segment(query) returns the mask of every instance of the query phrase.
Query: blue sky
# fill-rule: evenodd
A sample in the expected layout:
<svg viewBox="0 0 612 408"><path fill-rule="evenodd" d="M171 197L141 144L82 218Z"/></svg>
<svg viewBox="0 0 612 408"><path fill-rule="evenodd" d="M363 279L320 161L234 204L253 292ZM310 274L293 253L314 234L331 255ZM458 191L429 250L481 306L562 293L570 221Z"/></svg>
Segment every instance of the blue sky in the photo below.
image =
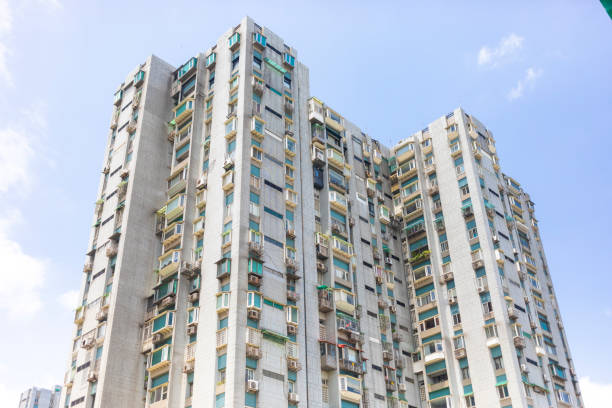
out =
<svg viewBox="0 0 612 408"><path fill-rule="evenodd" d="M207 1L195 6L191 2L131 1L0 0L0 259L0 321L2 325L0 371L0 406L17 406L18 393L32 384L46 386L62 382L69 352L75 292L80 288L83 264L115 88L130 70L152 53L176 65L211 46L220 35L247 14L266 25L299 50L299 57L310 69L311 94L322 99L383 142L390 145L460 105L493 130L503 170L521 182L535 202L543 240L572 351L587 403L595 406L612 392L612 354L608 340L612 335L612 269L608 260L612 248L610 208L612 171L610 119L612 115L612 23L597 0L490 2L422 2L426 7L386 1L284 2L232 2L231 9Z"/></svg>

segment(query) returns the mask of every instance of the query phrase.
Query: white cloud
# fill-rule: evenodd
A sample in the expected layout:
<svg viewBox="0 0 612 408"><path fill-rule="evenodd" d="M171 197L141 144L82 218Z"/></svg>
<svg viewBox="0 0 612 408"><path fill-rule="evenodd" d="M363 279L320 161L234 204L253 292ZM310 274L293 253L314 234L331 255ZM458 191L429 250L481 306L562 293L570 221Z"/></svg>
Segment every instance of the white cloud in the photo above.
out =
<svg viewBox="0 0 612 408"><path fill-rule="evenodd" d="M608 384L597 383L593 381L588 377L584 377L579 380L581 390L584 404L587 407L605 407L610 405L610 395L612 395L612 383Z"/></svg>
<svg viewBox="0 0 612 408"><path fill-rule="evenodd" d="M0 146L3 146L0 150L0 192L6 192L10 189L15 188L20 191L26 190L31 181L31 174L30 167L35 155L32 138L26 132L9 127L4 129L0 130Z"/></svg>
<svg viewBox="0 0 612 408"><path fill-rule="evenodd" d="M12 28L12 13L7 0L0 0L0 35L9 33Z"/></svg>
<svg viewBox="0 0 612 408"><path fill-rule="evenodd" d="M64 307L69 310L72 310L76 308L78 303L79 291L77 290L70 290L66 292L65 292L60 295L58 300L60 304Z"/></svg>
<svg viewBox="0 0 612 408"><path fill-rule="evenodd" d="M485 66L495 67L500 65L508 60L518 52L522 47L524 38L512 33L507 36L502 38L497 46L492 49L486 46L482 46L478 54L478 65Z"/></svg>
<svg viewBox="0 0 612 408"><path fill-rule="evenodd" d="M9 232L15 224L21 222L21 217L18 211L14 211L0 219L0 282L0 311L5 311L12 319L26 318L37 312L42 306L40 291L43 284L47 267L46 262L24 252L20 244L9 237Z"/></svg>
<svg viewBox="0 0 612 408"><path fill-rule="evenodd" d="M7 85L12 85L12 77L8 67L7 59L10 51L5 42L5 37L9 35L12 31L12 13L7 0L0 0L0 80L3 80Z"/></svg>
<svg viewBox="0 0 612 408"><path fill-rule="evenodd" d="M25 390L20 391L13 389L6 385L0 383L0 406L7 407L15 407L19 406L19 401L21 392Z"/></svg>
<svg viewBox="0 0 612 408"><path fill-rule="evenodd" d="M541 76L543 72L542 69L538 69L531 67L526 70L525 77L519 80L514 88L511 89L507 96L508 100L512 101L522 97L526 88L533 88L537 79Z"/></svg>

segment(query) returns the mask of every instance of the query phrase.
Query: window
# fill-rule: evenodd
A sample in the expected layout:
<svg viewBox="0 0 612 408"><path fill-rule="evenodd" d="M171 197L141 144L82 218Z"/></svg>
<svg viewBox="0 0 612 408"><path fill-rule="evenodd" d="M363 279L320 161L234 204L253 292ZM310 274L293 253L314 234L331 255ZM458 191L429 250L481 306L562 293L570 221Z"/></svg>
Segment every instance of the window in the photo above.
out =
<svg viewBox="0 0 612 408"><path fill-rule="evenodd" d="M469 368L467 365L466 367L462 367L461 370L462 379L465 380L471 379L470 378Z"/></svg>
<svg viewBox="0 0 612 408"><path fill-rule="evenodd" d="M467 408L471 408L476 406L475 404L475 400L473 395L470 395L465 397L466 405Z"/></svg>
<svg viewBox="0 0 612 408"><path fill-rule="evenodd" d="M233 53L232 52L231 67L232 72L238 65L239 61L240 51L238 50Z"/></svg>
<svg viewBox="0 0 612 408"><path fill-rule="evenodd" d="M455 311L452 315L453 320L453 324L456 325L460 324L461 322L461 317L459 311Z"/></svg>
<svg viewBox="0 0 612 408"><path fill-rule="evenodd" d="M470 240L478 237L478 232L476 227L473 228L468 230L468 235Z"/></svg>
<svg viewBox="0 0 612 408"><path fill-rule="evenodd" d="M150 401L149 401L151 404L166 399L168 394L168 385L166 384L150 391Z"/></svg>
<svg viewBox="0 0 612 408"><path fill-rule="evenodd" d="M498 394L500 399L508 398L509 396L508 387L507 389L507 384L502 384L504 385L497 386Z"/></svg>
<svg viewBox="0 0 612 408"><path fill-rule="evenodd" d="M465 344L463 335L459 335L459 336L453 338L453 343L454 349L460 349L465 347Z"/></svg>
<svg viewBox="0 0 612 408"><path fill-rule="evenodd" d="M215 78L215 71L211 71L209 74L208 88L211 89L213 87Z"/></svg>
<svg viewBox="0 0 612 408"><path fill-rule="evenodd" d="M497 329L495 324L491 325L485 326L485 333L487 338L491 338L499 336L498 335Z"/></svg>
<svg viewBox="0 0 612 408"><path fill-rule="evenodd" d="M504 368L503 364L503 360L502 356L497 356L499 357L494 357L493 360L495 370L499 370Z"/></svg>
<svg viewBox="0 0 612 408"><path fill-rule="evenodd" d="M253 67L258 69L261 70L262 66L262 56L258 51L254 51L253 62Z"/></svg>
<svg viewBox="0 0 612 408"><path fill-rule="evenodd" d="M469 187L467 185L460 187L461 195L463 195L464 196L469 194Z"/></svg>
<svg viewBox="0 0 612 408"><path fill-rule="evenodd" d="M485 315L493 312L492 302L489 300L486 301L482 303L483 313Z"/></svg>
<svg viewBox="0 0 612 408"><path fill-rule="evenodd" d="M424 320L419 323L420 331L423 331L428 330L434 328L439 325L439 316L434 316L434 317Z"/></svg>
<svg viewBox="0 0 612 408"><path fill-rule="evenodd" d="M287 316L287 322L289 323L298 324L299 319L298 314L299 310L297 307L293 306L287 306L286 310Z"/></svg>

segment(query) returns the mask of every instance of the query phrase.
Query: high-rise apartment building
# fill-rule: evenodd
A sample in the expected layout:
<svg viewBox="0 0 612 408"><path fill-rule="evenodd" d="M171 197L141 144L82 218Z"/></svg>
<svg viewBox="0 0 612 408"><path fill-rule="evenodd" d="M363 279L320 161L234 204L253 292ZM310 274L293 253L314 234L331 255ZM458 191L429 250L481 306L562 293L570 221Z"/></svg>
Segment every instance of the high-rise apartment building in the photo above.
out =
<svg viewBox="0 0 612 408"><path fill-rule="evenodd" d="M85 268L81 305L76 312L74 341L61 404L66 407L432 407L582 407L578 386L533 213L533 203L517 182L501 173L491 132L459 108L391 148L384 147L323 102L310 96L308 70L281 38L246 17L208 50L176 68L153 56L131 72L117 91Z"/></svg>
<svg viewBox="0 0 612 408"><path fill-rule="evenodd" d="M20 397L19 408L56 408L60 407L61 386L58 385L52 390L41 388L33 387L23 392Z"/></svg>

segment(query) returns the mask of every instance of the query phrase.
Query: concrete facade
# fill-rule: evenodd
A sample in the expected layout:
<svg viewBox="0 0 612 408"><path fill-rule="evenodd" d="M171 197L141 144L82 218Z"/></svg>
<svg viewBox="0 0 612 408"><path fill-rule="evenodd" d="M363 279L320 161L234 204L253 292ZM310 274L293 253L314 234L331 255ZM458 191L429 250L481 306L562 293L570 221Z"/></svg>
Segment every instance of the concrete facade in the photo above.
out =
<svg viewBox="0 0 612 408"><path fill-rule="evenodd" d="M271 31L246 17L208 49L176 68L153 56L130 73L116 94L83 281L82 305L75 313L75 335L61 403L66 407L403 407L551 407L582 406L533 212L533 204L514 179L501 174L491 133L460 108L393 147L383 146L325 103L310 96L308 68L297 59L297 52Z"/></svg>

